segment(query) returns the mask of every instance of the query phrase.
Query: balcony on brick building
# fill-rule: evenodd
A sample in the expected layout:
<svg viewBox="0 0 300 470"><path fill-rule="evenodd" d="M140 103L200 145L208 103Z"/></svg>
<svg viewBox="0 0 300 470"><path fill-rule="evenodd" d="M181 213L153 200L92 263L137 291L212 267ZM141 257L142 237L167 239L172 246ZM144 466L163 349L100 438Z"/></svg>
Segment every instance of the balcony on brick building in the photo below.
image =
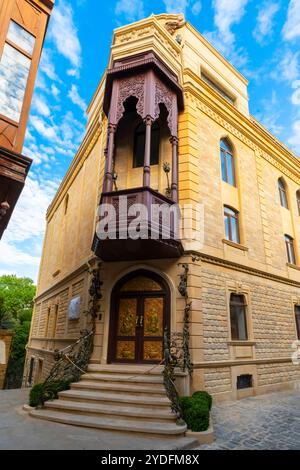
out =
<svg viewBox="0 0 300 470"><path fill-rule="evenodd" d="M92 250L105 261L165 258L175 258L182 255L183 250L179 235L178 180L178 112L183 109L183 93L176 76L152 51L115 61L112 68L108 70L104 100L104 110L108 117L107 136L107 145L105 151L105 166L102 193L99 206L97 227ZM143 234L139 237L132 235L130 231L138 217ZM103 229L104 218L110 227ZM137 210L137 204L142 205L142 210ZM113 218L116 228L112 226Z"/></svg>

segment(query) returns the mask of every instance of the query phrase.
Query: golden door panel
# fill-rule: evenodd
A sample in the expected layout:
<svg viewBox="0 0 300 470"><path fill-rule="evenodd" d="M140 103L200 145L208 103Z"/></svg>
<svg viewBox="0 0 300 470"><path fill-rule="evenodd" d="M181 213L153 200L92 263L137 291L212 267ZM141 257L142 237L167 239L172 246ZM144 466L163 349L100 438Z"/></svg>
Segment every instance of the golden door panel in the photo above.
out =
<svg viewBox="0 0 300 470"><path fill-rule="evenodd" d="M135 336L136 332L136 326L137 304L137 299L120 299L119 312L118 327L117 336Z"/></svg>
<svg viewBox="0 0 300 470"><path fill-rule="evenodd" d="M128 292L133 291L137 292L144 291L161 291L162 289L160 285L158 283L151 279L143 276L139 276L134 278L129 281L122 287L121 292Z"/></svg>
<svg viewBox="0 0 300 470"><path fill-rule="evenodd" d="M164 302L163 298L146 298L144 304L144 336L148 337L151 336L163 336L163 320L164 306Z"/></svg>
<svg viewBox="0 0 300 470"><path fill-rule="evenodd" d="M151 341L145 340L144 342L143 355L143 359L146 360L157 361L161 361L163 356L163 346L162 341Z"/></svg>
<svg viewBox="0 0 300 470"><path fill-rule="evenodd" d="M127 359L134 360L135 358L135 341L117 341L117 345L116 358L119 359Z"/></svg>

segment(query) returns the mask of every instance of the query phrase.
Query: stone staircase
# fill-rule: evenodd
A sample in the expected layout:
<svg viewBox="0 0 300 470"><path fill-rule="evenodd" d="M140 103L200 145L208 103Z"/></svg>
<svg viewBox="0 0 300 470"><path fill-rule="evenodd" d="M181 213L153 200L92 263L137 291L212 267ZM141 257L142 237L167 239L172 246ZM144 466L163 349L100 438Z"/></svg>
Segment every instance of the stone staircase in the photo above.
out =
<svg viewBox="0 0 300 470"><path fill-rule="evenodd" d="M33 417L78 426L127 432L135 432L147 434L154 436L162 436L166 439L185 437L186 425L177 425L175 415L171 412L170 403L164 387L161 367L121 365L106 365L90 364L87 371L81 378L79 382L71 384L71 390L60 392L57 400L46 402L44 409L32 409L29 414Z"/></svg>

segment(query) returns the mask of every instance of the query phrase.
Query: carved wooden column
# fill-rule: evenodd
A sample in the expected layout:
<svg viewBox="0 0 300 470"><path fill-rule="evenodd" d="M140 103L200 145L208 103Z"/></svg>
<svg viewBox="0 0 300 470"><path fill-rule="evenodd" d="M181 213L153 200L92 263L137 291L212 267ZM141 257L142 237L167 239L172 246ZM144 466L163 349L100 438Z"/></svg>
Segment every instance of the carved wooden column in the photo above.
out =
<svg viewBox="0 0 300 470"><path fill-rule="evenodd" d="M151 140L152 126L153 120L152 118L149 114L145 119L144 121L146 126L145 139L145 145L144 160L143 181L143 186L150 186L150 172L151 144Z"/></svg>
<svg viewBox="0 0 300 470"><path fill-rule="evenodd" d="M178 202L178 138L175 136L171 136L170 140L172 147L172 175L171 192L171 196L173 201Z"/></svg>
<svg viewBox="0 0 300 470"><path fill-rule="evenodd" d="M105 151L106 160L105 163L105 170L103 186L103 193L112 191L113 185L113 177L112 173L113 169L113 163L114 145L116 128L117 126L113 124L108 124L108 132L107 147Z"/></svg>

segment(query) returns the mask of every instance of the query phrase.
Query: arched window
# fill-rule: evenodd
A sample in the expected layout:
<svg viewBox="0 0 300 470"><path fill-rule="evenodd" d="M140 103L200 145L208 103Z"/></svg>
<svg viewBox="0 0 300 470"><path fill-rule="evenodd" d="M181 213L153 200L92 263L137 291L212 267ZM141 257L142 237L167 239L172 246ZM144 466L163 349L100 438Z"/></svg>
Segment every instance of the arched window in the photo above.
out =
<svg viewBox="0 0 300 470"><path fill-rule="evenodd" d="M237 185L236 184L235 180L234 159L233 154L233 150L227 139L222 139L220 143L221 162L222 174L222 180L233 186Z"/></svg>
<svg viewBox="0 0 300 470"><path fill-rule="evenodd" d="M288 235L284 235L286 247L288 263L292 264L296 264L296 260L294 246L294 239Z"/></svg>
<svg viewBox="0 0 300 470"><path fill-rule="evenodd" d="M230 307L231 339L241 341L248 339L247 324L247 316L246 311L247 309L244 295L238 295L232 293L230 297Z"/></svg>
<svg viewBox="0 0 300 470"><path fill-rule="evenodd" d="M233 242L238 243L240 243L239 229L238 216L238 212L231 208L226 206L224 206L224 220L226 239Z"/></svg>
<svg viewBox="0 0 300 470"><path fill-rule="evenodd" d="M146 124L142 123L138 125L135 131L134 142L134 146L133 167L135 168L144 166L145 141ZM152 124L151 141L151 146L150 165L157 165L159 162L159 125L157 121Z"/></svg>
<svg viewBox="0 0 300 470"><path fill-rule="evenodd" d="M300 191L299 189L296 193L296 197L298 210L298 214L300 217Z"/></svg>
<svg viewBox="0 0 300 470"><path fill-rule="evenodd" d="M279 191L280 199L281 206L288 209L288 204L286 187L285 183L282 178L279 178L278 181L278 187Z"/></svg>

